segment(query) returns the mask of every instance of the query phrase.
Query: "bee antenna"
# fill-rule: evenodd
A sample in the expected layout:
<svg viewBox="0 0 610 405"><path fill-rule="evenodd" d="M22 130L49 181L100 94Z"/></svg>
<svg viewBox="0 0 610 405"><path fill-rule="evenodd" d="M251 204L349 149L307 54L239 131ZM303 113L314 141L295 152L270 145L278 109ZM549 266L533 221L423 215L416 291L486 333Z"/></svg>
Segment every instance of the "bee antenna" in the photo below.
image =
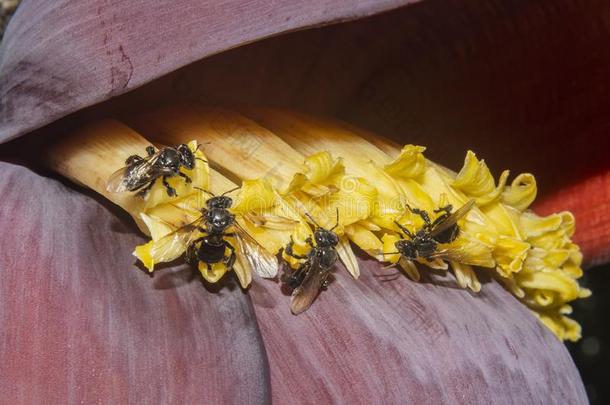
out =
<svg viewBox="0 0 610 405"><path fill-rule="evenodd" d="M339 210L337 206L336 211L336 224L329 230L332 231L339 225Z"/></svg>
<svg viewBox="0 0 610 405"><path fill-rule="evenodd" d="M305 216L315 225L319 228L321 228L320 226L309 213L305 213Z"/></svg>
<svg viewBox="0 0 610 405"><path fill-rule="evenodd" d="M237 190L241 188L241 186L238 186L225 192L221 194L221 196L225 196L227 194Z"/></svg>
<svg viewBox="0 0 610 405"><path fill-rule="evenodd" d="M192 188L194 188L203 192L213 197L215 197L215 195L211 192L205 189L200 187L195 186Z"/></svg>

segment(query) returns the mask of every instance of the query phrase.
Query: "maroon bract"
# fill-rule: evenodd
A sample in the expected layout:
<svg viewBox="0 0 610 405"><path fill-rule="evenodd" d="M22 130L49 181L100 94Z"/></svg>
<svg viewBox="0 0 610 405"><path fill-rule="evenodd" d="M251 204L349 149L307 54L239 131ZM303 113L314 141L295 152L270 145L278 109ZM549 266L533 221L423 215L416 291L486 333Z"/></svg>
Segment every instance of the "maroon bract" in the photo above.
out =
<svg viewBox="0 0 610 405"><path fill-rule="evenodd" d="M143 239L94 199L69 189L56 181L42 177L23 167L0 162L0 192L3 196L0 212L2 254L0 258L0 377L0 402L17 404L82 402L87 403L263 403L269 400L268 362L249 298L237 287L216 293L207 292L199 282L188 282L189 267L170 268L158 277L152 278L137 269L131 251Z"/></svg>
<svg viewBox="0 0 610 405"><path fill-rule="evenodd" d="M256 282L247 294L238 289L207 292L199 282L175 283L175 275L150 278L134 269L133 246L142 242L135 228L125 225L97 201L19 166L0 162L0 224L2 228L0 266L0 403L128 402L227 403L303 402L390 403L587 403L582 383L565 347L508 293L493 281L484 284L482 293L475 295L454 287L451 277L416 284L401 276L387 283L372 275L382 272L378 263L361 261L362 275L357 282L336 271L336 279L310 310L298 317L291 315L279 286L271 282ZM0 141L4 142L45 125L72 112L115 97L199 59L248 42L287 31L368 15L408 3L404 1L233 1L209 2L178 0L162 5L155 1L124 2L63 0L51 2L24 1L11 23L0 52Z"/></svg>

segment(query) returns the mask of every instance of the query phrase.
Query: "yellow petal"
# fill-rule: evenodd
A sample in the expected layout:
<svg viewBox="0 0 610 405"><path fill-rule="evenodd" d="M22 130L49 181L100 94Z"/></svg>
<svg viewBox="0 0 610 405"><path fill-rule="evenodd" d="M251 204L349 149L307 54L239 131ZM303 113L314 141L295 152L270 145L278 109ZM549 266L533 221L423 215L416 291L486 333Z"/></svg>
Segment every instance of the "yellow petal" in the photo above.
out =
<svg viewBox="0 0 610 405"><path fill-rule="evenodd" d="M522 230L523 236L527 239L540 236L548 232L558 230L564 219L558 214L554 214L544 217L539 216L531 212L524 212L520 217L520 225Z"/></svg>
<svg viewBox="0 0 610 405"><path fill-rule="evenodd" d="M558 313L538 313L534 311L544 325L548 327L560 340L569 340L574 342L580 339L581 335L581 327L577 322L565 316Z"/></svg>
<svg viewBox="0 0 610 405"><path fill-rule="evenodd" d="M574 235L575 229L575 220L574 216L571 212L567 211L562 211L564 212L559 213L562 219L561 227L564 231L566 235L566 236L571 237Z"/></svg>
<svg viewBox="0 0 610 405"><path fill-rule="evenodd" d="M422 146L410 145L405 145L402 149L398 157L394 159L391 163L385 165L384 170L388 173L393 176L408 178L418 177L423 173L426 167L426 161L423 154L426 148Z"/></svg>
<svg viewBox="0 0 610 405"><path fill-rule="evenodd" d="M300 190L304 191L310 195L315 197L319 197L335 190L339 188L339 184L342 178L345 174L345 167L341 158L335 159L327 150L305 157L302 172L295 173L287 189L282 191L282 194L288 194Z"/></svg>
<svg viewBox="0 0 610 405"><path fill-rule="evenodd" d="M149 215L142 213L140 216L142 220L147 227L153 240L158 240L172 231L177 228L172 226L165 221L158 218L159 217Z"/></svg>
<svg viewBox="0 0 610 405"><path fill-rule="evenodd" d="M245 289L249 286L252 280L252 275L250 271L245 267L241 263L239 259L233 264L233 270L235 273L242 288Z"/></svg>
<svg viewBox="0 0 610 405"><path fill-rule="evenodd" d="M308 254L311 248L310 246L306 241L308 238L313 237L311 229L307 223L303 222L299 222L296 226L292 234L292 240L293 242L292 249L295 255L303 256ZM282 258L293 268L298 268L301 262L297 259L293 257L286 254L285 249L282 253Z"/></svg>
<svg viewBox="0 0 610 405"><path fill-rule="evenodd" d="M442 244L438 246L439 251L446 251L443 257L448 260L466 265L471 265L492 268L496 266L496 262L493 255L494 245L480 234L473 235L463 231L456 240L449 244Z"/></svg>
<svg viewBox="0 0 610 405"><path fill-rule="evenodd" d="M339 237L339 242L336 248L338 254L341 260L346 268L353 278L357 279L360 274L359 265L347 238L348 237Z"/></svg>
<svg viewBox="0 0 610 405"><path fill-rule="evenodd" d="M565 303L573 300L579 297L579 287L577 282L573 279L559 271L553 272L530 272L517 274L515 276L520 286L527 289L536 290L546 290L555 292L558 294L557 299Z"/></svg>
<svg viewBox="0 0 610 405"><path fill-rule="evenodd" d="M358 178L350 176L345 176L341 183L341 187L339 191L326 196L316 201L326 212L330 216L335 216L335 222L338 211L338 223L343 227L347 226L368 218L372 213L377 196L377 192L376 188L367 183L363 178Z"/></svg>
<svg viewBox="0 0 610 405"><path fill-rule="evenodd" d="M397 253L395 254L397 251L395 244L401 238L394 234L384 234L381 239L383 244L382 248L384 261L394 263L398 263L399 259L400 259L401 255Z"/></svg>
<svg viewBox="0 0 610 405"><path fill-rule="evenodd" d="M276 195L274 190L270 183L264 179L257 179L255 180L244 180L239 193L234 202L231 211L236 214L244 214L251 211L256 212L271 208L276 204Z"/></svg>
<svg viewBox="0 0 610 405"><path fill-rule="evenodd" d="M280 196L278 192L274 189L275 201L273 207L262 210L257 213L249 212L244 215L243 220L238 217L238 221L247 232L262 246L268 251L275 254L290 241L290 236L297 224L304 221L294 205L295 199L289 196L285 198ZM264 218L265 222L262 226L250 220L254 217Z"/></svg>
<svg viewBox="0 0 610 405"><path fill-rule="evenodd" d="M381 240L372 232L363 226L359 224L353 224L345 227L345 233L351 241L364 251L368 252L374 256L377 252L381 251L383 246Z"/></svg>
<svg viewBox="0 0 610 405"><path fill-rule="evenodd" d="M475 292L479 292L481 288L481 285L475 273L471 266L452 261L451 266L455 275L457 284L462 288L468 288Z"/></svg>
<svg viewBox="0 0 610 405"><path fill-rule="evenodd" d="M151 254L153 242L152 240L147 243L142 245L137 246L132 254L136 257L142 262L149 272L153 272L155 263Z"/></svg>
<svg viewBox="0 0 610 405"><path fill-rule="evenodd" d="M505 188L504 192L502 194L502 202L515 208L522 211L528 208L531 203L535 200L537 193L537 186L536 181L533 175L528 173L523 173L516 177L511 184L511 186Z"/></svg>
<svg viewBox="0 0 610 405"><path fill-rule="evenodd" d="M453 187L463 192L469 197L475 198L478 205L484 205L496 200L504 188L508 175L508 171L504 171L501 176L498 187L495 186L495 181L491 173L484 160L478 160L474 152L468 150L465 160L464 165L458 174L455 180L452 184Z"/></svg>
<svg viewBox="0 0 610 405"><path fill-rule="evenodd" d="M413 179L399 178L396 181L404 195L404 201L398 201L394 198L392 201L392 205L397 206L398 209L404 209L406 202L410 205L430 212L437 207L433 200L418 182Z"/></svg>
<svg viewBox="0 0 610 405"><path fill-rule="evenodd" d="M480 208L483 213L492 224L498 234L513 237L519 239L523 239L519 225L520 223L520 212L512 207L499 204L490 204Z"/></svg>
<svg viewBox="0 0 610 405"><path fill-rule="evenodd" d="M317 184L322 184L328 181L333 181L337 176L342 177L345 173L345 168L341 158L333 159L332 155L327 151L323 151L306 157L304 163L307 168L307 172L306 173L310 182Z"/></svg>
<svg viewBox="0 0 610 405"><path fill-rule="evenodd" d="M418 269L415 263L407 259L403 256L401 256L398 262L399 266L406 274L411 280L415 281L419 281L421 277Z"/></svg>
<svg viewBox="0 0 610 405"><path fill-rule="evenodd" d="M467 201L466 196L460 191L450 187L446 177L438 170L434 166L430 165L419 178L417 182L421 188L429 197L432 202L439 200L441 195L449 193L451 194L450 199L452 203L460 202L455 206L460 206ZM421 207L428 211L435 207L433 203L427 207ZM414 206L418 206L417 204L413 204ZM424 203L427 201L424 198ZM401 184L405 184L402 181Z"/></svg>
<svg viewBox="0 0 610 405"><path fill-rule="evenodd" d="M533 248L528 251L524 266L529 271L538 271L553 270L562 266L570 258L570 251L563 249L557 249L549 251L538 248Z"/></svg>
<svg viewBox="0 0 610 405"><path fill-rule="evenodd" d="M141 214L143 220L153 235L154 239L143 245L137 246L133 254L144 264L149 271L153 271L155 264L163 262L168 262L176 259L182 255L186 250L187 246L172 238L164 238L164 236L172 232L175 229L156 218Z"/></svg>
<svg viewBox="0 0 610 405"><path fill-rule="evenodd" d="M504 277L500 276L496 279L501 282L509 291L519 299L523 299L525 296L525 291L520 287L512 274L508 277Z"/></svg>
<svg viewBox="0 0 610 405"><path fill-rule="evenodd" d="M565 272L566 274L574 279L577 279L583 276L583 272L582 268L578 265L577 265L570 261L567 261L561 268L561 270Z"/></svg>
<svg viewBox="0 0 610 405"><path fill-rule="evenodd" d="M228 271L224 263L215 263L209 266L205 263L199 261L198 268L204 279L210 283L215 283L219 281L224 275Z"/></svg>
<svg viewBox="0 0 610 405"><path fill-rule="evenodd" d="M497 269L500 275L507 277L509 274L521 271L524 262L527 256L530 246L528 243L515 238L505 236L501 236L496 240L496 244L492 254L497 265Z"/></svg>
<svg viewBox="0 0 610 405"><path fill-rule="evenodd" d="M548 232L542 235L535 237L528 238L527 240L532 246L547 250L559 249L563 249L565 247L569 240L566 235L565 230L560 228L554 231Z"/></svg>

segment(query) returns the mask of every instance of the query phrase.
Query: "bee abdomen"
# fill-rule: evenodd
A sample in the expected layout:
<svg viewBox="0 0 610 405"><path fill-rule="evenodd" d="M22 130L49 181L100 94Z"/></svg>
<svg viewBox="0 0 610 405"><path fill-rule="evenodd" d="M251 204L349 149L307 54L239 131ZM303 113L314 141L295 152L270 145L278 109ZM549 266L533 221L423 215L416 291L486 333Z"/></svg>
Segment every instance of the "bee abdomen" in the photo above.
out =
<svg viewBox="0 0 610 405"><path fill-rule="evenodd" d="M220 245L214 244L208 243L210 242L203 241L200 246L198 255L200 260L204 262L209 264L216 263L223 261L225 254L225 244Z"/></svg>

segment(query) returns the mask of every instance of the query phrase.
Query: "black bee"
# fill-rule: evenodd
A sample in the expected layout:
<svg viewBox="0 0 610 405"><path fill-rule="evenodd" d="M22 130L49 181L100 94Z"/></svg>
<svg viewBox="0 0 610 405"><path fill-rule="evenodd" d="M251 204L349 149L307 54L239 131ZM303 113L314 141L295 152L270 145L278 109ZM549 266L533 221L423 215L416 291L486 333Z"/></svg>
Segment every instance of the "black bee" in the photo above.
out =
<svg viewBox="0 0 610 405"><path fill-rule="evenodd" d="M234 200L224 194L237 190L233 189L220 196L215 196L208 192L212 197L207 200L206 207L200 210L201 216L194 221L165 236L158 241L156 249L161 261L172 260L170 256L164 256L165 251L170 252L175 251L177 245L186 250L185 258L187 263L197 269L202 262L211 270L213 264L224 262L228 270L232 270L237 260L246 274L251 274L252 270L262 277L271 278L276 276L278 269L277 258L257 243L237 222L234 214L229 211ZM236 238L237 248L228 241L227 237ZM230 250L230 254L226 255L226 249Z"/></svg>
<svg viewBox="0 0 610 405"><path fill-rule="evenodd" d="M311 249L307 255L298 255L293 252L293 240L285 247L285 253L290 256L303 261L296 270L288 268L282 276L282 281L293 290L291 300L291 312L296 315L301 313L308 309L316 298L322 288L326 287L328 283L327 279L334 265L339 257L337 250L337 246L339 243L339 238L333 231L338 225L338 214L336 225L329 230L320 227L310 215L306 214L307 216L315 226L313 236L306 239Z"/></svg>
<svg viewBox="0 0 610 405"><path fill-rule="evenodd" d="M393 254L400 253L404 259L413 261L419 257L431 261L437 258L442 258L445 252L438 251L438 244L445 244L450 243L456 239L459 235L460 230L457 221L467 214L474 205L474 200L470 200L455 212L451 213L453 206L449 205L439 208L433 212L442 214L432 222L427 212L416 208L406 207L413 213L420 216L424 222L423 227L413 234L405 227L396 221L395 222L402 232L402 239L398 240L395 244L397 251L389 254Z"/></svg>
<svg viewBox="0 0 610 405"><path fill-rule="evenodd" d="M181 176L188 184L192 180L184 173L179 170L183 167L190 170L194 168L197 159L204 161L203 159L197 158L186 144L181 144L176 147L163 147L156 152L153 146L146 147L147 157L142 157L138 155L133 155L126 159L125 166L111 175L107 183L107 191L114 192L137 191L137 196L144 198L157 179L161 177L167 193L171 197L176 196L176 190L170 186L167 180L168 177Z"/></svg>

